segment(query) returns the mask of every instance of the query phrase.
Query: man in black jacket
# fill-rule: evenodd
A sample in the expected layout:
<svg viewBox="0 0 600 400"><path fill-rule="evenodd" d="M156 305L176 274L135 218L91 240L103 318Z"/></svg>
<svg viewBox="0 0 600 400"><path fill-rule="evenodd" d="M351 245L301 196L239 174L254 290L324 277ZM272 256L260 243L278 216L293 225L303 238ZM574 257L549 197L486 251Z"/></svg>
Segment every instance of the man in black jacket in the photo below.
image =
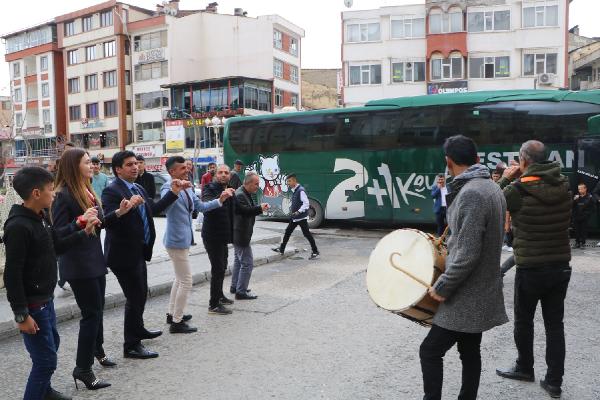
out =
<svg viewBox="0 0 600 400"><path fill-rule="evenodd" d="M235 205L235 199L231 197L222 203L222 207L204 213L204 220L202 228L202 239L211 264L211 280L210 289L209 314L226 315L232 311L224 306L234 302L223 295L223 282L228 260L228 244L232 243L233 229L233 220ZM214 181L205 185L202 191L202 201L206 202L219 198L224 190L229 190L233 195L233 188L227 188L230 177L230 171L228 165L222 165L217 168Z"/></svg>
<svg viewBox="0 0 600 400"><path fill-rule="evenodd" d="M126 298L124 324L124 357L142 359L158 357L158 353L147 350L140 342L144 339L152 339L162 335L162 330L150 331L145 328L143 318L148 289L146 262L151 260L153 247L156 237L153 216L162 211L178 199L179 192L184 188L191 186L190 182L172 179L171 191L156 203L141 186L135 183L138 172L138 166L135 154L130 151L122 151L115 154L112 159L112 166L116 179L103 191L102 198L104 215L117 211L118 222L106 228L104 248L107 265L116 276ZM122 215L118 212L122 199L128 199L136 209Z"/></svg>
<svg viewBox="0 0 600 400"><path fill-rule="evenodd" d="M138 167L138 174L135 183L143 187L146 192L151 199L155 199L156 191L156 186L154 176L150 173L145 170L145 158L140 154L135 156L137 161Z"/></svg>
<svg viewBox="0 0 600 400"><path fill-rule="evenodd" d="M259 176L254 172L250 172L245 176L243 185L236 190L235 195L236 202L233 231L234 259L230 292L235 294L236 300L252 300L258 297L248 293L248 286L251 276L253 268L253 254L250 244L256 217L269 208L268 204L255 205L252 196L258 191L259 185Z"/></svg>
<svg viewBox="0 0 600 400"><path fill-rule="evenodd" d="M6 259L4 277L7 296L26 347L33 363L24 395L24 399L70 399L51 388L50 382L57 365L57 352L60 340L56 327L56 318L53 302L53 294L57 281L57 267L56 254L61 253L91 233L98 222L96 209L86 210L85 217L87 222L85 230L81 231L75 222L57 232L52 226L44 213L44 209L49 209L54 197L53 177L48 171L38 167L26 167L16 172L12 186L24 201L23 205L17 204L13 205L4 227L4 241L6 248Z"/></svg>
<svg viewBox="0 0 600 400"><path fill-rule="evenodd" d="M578 186L578 194L574 196L572 217L575 230L576 240L576 248L580 248L585 246L587 237L587 226L594 207L594 200L591 194L589 194L586 184L581 182Z"/></svg>

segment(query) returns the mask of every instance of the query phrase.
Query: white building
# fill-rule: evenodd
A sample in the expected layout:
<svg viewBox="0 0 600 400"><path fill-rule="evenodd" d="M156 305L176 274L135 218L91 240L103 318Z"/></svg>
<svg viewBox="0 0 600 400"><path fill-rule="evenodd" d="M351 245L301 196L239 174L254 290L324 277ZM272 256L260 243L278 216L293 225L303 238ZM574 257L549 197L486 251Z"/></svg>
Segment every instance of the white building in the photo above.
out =
<svg viewBox="0 0 600 400"><path fill-rule="evenodd" d="M505 89L530 89L537 88L556 89L568 86L567 68L568 8L569 0L476 0L427 0L425 5L410 5L362 11L349 11L342 13L343 34L342 57L344 80L343 103L347 106L363 104L371 99L452 92Z"/></svg>

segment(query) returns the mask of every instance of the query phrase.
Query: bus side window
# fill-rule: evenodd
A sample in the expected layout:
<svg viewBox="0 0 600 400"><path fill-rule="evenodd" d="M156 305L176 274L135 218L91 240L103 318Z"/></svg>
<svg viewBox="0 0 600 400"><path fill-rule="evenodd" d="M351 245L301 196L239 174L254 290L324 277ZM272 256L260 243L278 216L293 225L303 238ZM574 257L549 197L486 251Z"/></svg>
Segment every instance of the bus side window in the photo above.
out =
<svg viewBox="0 0 600 400"><path fill-rule="evenodd" d="M345 114L337 115L338 121L336 135L336 148L373 148L373 139L371 130L370 117L368 113L354 113L350 114Z"/></svg>

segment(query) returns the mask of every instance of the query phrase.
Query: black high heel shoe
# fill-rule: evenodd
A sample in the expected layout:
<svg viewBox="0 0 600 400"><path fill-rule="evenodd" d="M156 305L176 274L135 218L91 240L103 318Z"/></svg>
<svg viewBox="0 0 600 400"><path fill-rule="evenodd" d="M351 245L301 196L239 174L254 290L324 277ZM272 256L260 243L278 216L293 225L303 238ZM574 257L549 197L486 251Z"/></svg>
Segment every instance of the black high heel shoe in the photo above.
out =
<svg viewBox="0 0 600 400"><path fill-rule="evenodd" d="M111 386L111 384L95 377L94 373L91 369L87 370L83 370L77 367L75 367L72 374L75 384L77 390L79 391L77 381L81 381L85 385L88 390L96 390L104 388Z"/></svg>
<svg viewBox="0 0 600 400"><path fill-rule="evenodd" d="M118 364L105 355L103 356L97 356L95 357L101 366L106 367L113 367L117 365Z"/></svg>

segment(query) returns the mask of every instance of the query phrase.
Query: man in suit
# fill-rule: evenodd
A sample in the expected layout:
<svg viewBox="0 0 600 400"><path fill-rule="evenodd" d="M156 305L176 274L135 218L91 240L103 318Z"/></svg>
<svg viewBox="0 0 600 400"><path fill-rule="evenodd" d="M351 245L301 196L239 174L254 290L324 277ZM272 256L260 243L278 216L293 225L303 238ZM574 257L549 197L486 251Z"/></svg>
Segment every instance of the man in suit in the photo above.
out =
<svg viewBox="0 0 600 400"><path fill-rule="evenodd" d="M235 207L235 201L233 197L224 201L221 207L204 213L204 220L202 230L202 239L211 264L211 280L210 289L209 314L227 315L233 312L224 306L234 302L223 295L223 283L228 261L228 244L232 243L233 229L233 219ZM228 165L220 165L215 172L215 180L205 185L202 191L202 201L207 202L219 198L228 185L230 177L230 171Z"/></svg>
<svg viewBox="0 0 600 400"><path fill-rule="evenodd" d="M189 182L174 179L171 184L171 190L159 201L155 203L142 186L135 183L139 171L135 154L130 151L122 151L115 154L112 159L113 174L117 177L104 191L102 195L103 209L106 214L117 211L118 221L106 229L106 236L104 247L107 264L117 278L126 298L124 325L124 357L142 359L158 357L158 353L147 350L140 342L144 339L152 339L161 335L162 331L151 331L144 328L143 315L148 291L146 262L151 260L156 234L152 216L161 212L178 199L180 191L189 186ZM118 210L122 199L128 199L136 209L121 216Z"/></svg>
<svg viewBox="0 0 600 400"><path fill-rule="evenodd" d="M267 210L269 206L265 203L256 206L251 196L258 191L259 185L259 176L254 172L250 172L245 176L243 185L236 190L235 195L236 203L233 233L234 254L235 258L233 268L230 292L235 294L236 300L252 300L258 297L248 293L248 286L253 268L253 254L250 245L254 225L256 216Z"/></svg>

